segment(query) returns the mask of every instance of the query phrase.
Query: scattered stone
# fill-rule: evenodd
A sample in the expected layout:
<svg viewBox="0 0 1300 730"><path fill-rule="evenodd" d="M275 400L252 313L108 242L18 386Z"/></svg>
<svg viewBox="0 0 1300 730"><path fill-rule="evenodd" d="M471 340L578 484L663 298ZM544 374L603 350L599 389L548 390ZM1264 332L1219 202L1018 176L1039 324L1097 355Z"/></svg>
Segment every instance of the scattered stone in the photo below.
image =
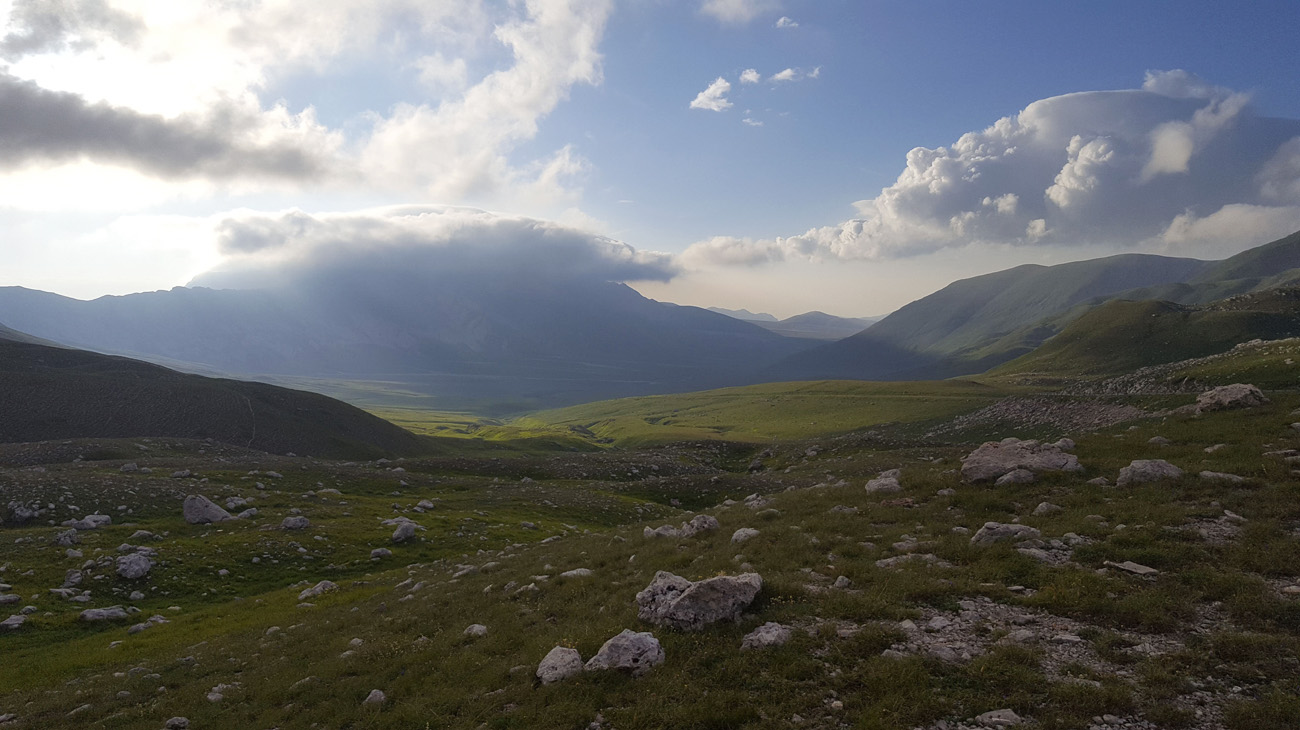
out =
<svg viewBox="0 0 1300 730"><path fill-rule="evenodd" d="M398 525L392 535L392 542L397 543L404 542L414 537L416 533L416 525L411 522L405 522Z"/></svg>
<svg viewBox="0 0 1300 730"><path fill-rule="evenodd" d="M730 542L735 544L742 543L760 534L759 530L752 528L740 528L734 532Z"/></svg>
<svg viewBox="0 0 1300 730"><path fill-rule="evenodd" d="M1121 487L1133 484L1140 484L1154 482L1165 479L1176 479L1185 475L1182 470L1166 461L1157 459L1151 460L1133 460L1129 466L1122 468L1116 481L1116 485Z"/></svg>
<svg viewBox="0 0 1300 730"><path fill-rule="evenodd" d="M680 530L670 525L664 525L653 529L649 527L644 528L643 532L643 536L648 539L653 538L678 538L682 536Z"/></svg>
<svg viewBox="0 0 1300 730"><path fill-rule="evenodd" d="M852 586L852 581L845 576L842 575L837 577L833 584L834 589L847 590Z"/></svg>
<svg viewBox="0 0 1300 730"><path fill-rule="evenodd" d="M472 624L464 630L463 635L470 637L477 638L485 636L488 634L488 628L481 624Z"/></svg>
<svg viewBox="0 0 1300 730"><path fill-rule="evenodd" d="M865 490L868 494L879 493L896 493L902 490L900 481L901 475L901 470L897 469L892 469L880 473L878 477L867 482Z"/></svg>
<svg viewBox="0 0 1300 730"><path fill-rule="evenodd" d="M386 548L376 548L371 551L370 556L373 559L381 559L390 557L393 555L392 551Z"/></svg>
<svg viewBox="0 0 1300 730"><path fill-rule="evenodd" d="M1203 451L1208 454L1212 454L1221 449L1226 447L1226 444L1220 443L1205 448Z"/></svg>
<svg viewBox="0 0 1300 730"><path fill-rule="evenodd" d="M605 670L616 670L630 673L635 678L643 675L656 665L663 663L665 656L659 641L649 632L633 632L626 628L621 633L605 642L596 655L591 658L584 667L586 671Z"/></svg>
<svg viewBox="0 0 1300 730"><path fill-rule="evenodd" d="M1196 413L1218 410L1255 407L1269 403L1269 401L1256 386L1248 384L1233 384L1214 388L1198 395L1194 409Z"/></svg>
<svg viewBox="0 0 1300 730"><path fill-rule="evenodd" d="M80 620L90 622L109 620L118 620L128 618L128 613L120 606L113 606L105 608L97 608L87 609L81 612L80 616Z"/></svg>
<svg viewBox="0 0 1300 730"><path fill-rule="evenodd" d="M1119 562L1105 561L1103 565L1141 576L1151 576L1160 573L1156 569L1130 561Z"/></svg>
<svg viewBox="0 0 1300 730"><path fill-rule="evenodd" d="M760 649L783 645L789 641L792 636L792 632L790 628L775 622L767 622L742 638L741 650Z"/></svg>
<svg viewBox="0 0 1300 730"><path fill-rule="evenodd" d="M736 621L742 611L751 604L762 588L762 577L756 573L745 573L738 576L719 576L695 582L665 571L658 571L648 587L635 595L639 608L638 617L642 620L656 625L691 631L719 621Z"/></svg>
<svg viewBox="0 0 1300 730"><path fill-rule="evenodd" d="M183 505L183 515L188 524L205 524L235 519L227 511L202 495L190 495L185 498Z"/></svg>
<svg viewBox="0 0 1300 730"><path fill-rule="evenodd" d="M304 516L300 515L290 515L283 519L281 525L281 529L288 530L300 530L305 529L311 526L310 520Z"/></svg>
<svg viewBox="0 0 1300 730"><path fill-rule="evenodd" d="M875 561L875 565L880 568L897 568L913 562L933 565L937 567L950 567L950 564L940 559L936 555L925 553L911 553Z"/></svg>
<svg viewBox="0 0 1300 730"><path fill-rule="evenodd" d="M1002 486L1012 484L1024 484L1036 481L1036 475L1032 471L1022 468L1018 468L1007 473L998 478L995 482L995 486Z"/></svg>
<svg viewBox="0 0 1300 730"><path fill-rule="evenodd" d="M375 705L384 703L386 699L385 693L378 689L373 689L363 701L363 705Z"/></svg>
<svg viewBox="0 0 1300 730"><path fill-rule="evenodd" d="M558 577L567 578L577 578L588 577L594 574L589 568L578 568L560 573Z"/></svg>
<svg viewBox="0 0 1300 730"><path fill-rule="evenodd" d="M986 727L993 727L997 728L1014 726L1020 724L1024 721L1012 709L999 709L981 714L974 718L979 725Z"/></svg>
<svg viewBox="0 0 1300 730"><path fill-rule="evenodd" d="M145 555L140 553L126 555L116 558L116 573L124 579L135 580L147 575L153 566L153 562Z"/></svg>
<svg viewBox="0 0 1300 730"><path fill-rule="evenodd" d="M68 547L80 543L81 539L76 528L57 533L54 539L55 546Z"/></svg>
<svg viewBox="0 0 1300 730"><path fill-rule="evenodd" d="M1099 486L1110 486L1110 483L1108 479L1104 477L1097 477L1086 482L1086 483L1090 485Z"/></svg>
<svg viewBox="0 0 1300 730"><path fill-rule="evenodd" d="M1046 471L1059 471L1076 472L1084 470L1076 457L1053 444L1042 444L1034 440L1023 441L1015 438L1010 438L997 442L987 442L962 459L961 475L964 481L971 482L991 481L1017 469L1025 469L1035 473Z"/></svg>
<svg viewBox="0 0 1300 730"><path fill-rule="evenodd" d="M1237 475L1226 473L1210 471L1200 471L1199 477L1206 480L1217 481L1233 484L1241 484L1245 482L1245 478Z"/></svg>
<svg viewBox="0 0 1300 730"><path fill-rule="evenodd" d="M714 517L710 515L696 515L690 521L683 524L680 530L680 536L688 538L704 532L715 531L720 527L718 520Z"/></svg>
<svg viewBox="0 0 1300 730"><path fill-rule="evenodd" d="M0 622L0 628L9 631L13 631L22 627L26 620L26 616L19 614L17 615L12 615L6 619Z"/></svg>
<svg viewBox="0 0 1300 730"><path fill-rule="evenodd" d="M337 590L338 586L334 583L328 580L322 580L315 585L302 591L299 595L298 600L302 601L319 596L326 592Z"/></svg>
<svg viewBox="0 0 1300 730"><path fill-rule="evenodd" d="M556 645L543 659L536 670L536 675L543 685L555 683L575 676L583 671L583 664L580 653L575 649Z"/></svg>
<svg viewBox="0 0 1300 730"><path fill-rule="evenodd" d="M1037 529L1025 525L1000 523L991 521L986 523L972 537L970 541L972 545L985 546L1004 541L1018 542L1033 539L1041 538L1041 532Z"/></svg>
<svg viewBox="0 0 1300 730"><path fill-rule="evenodd" d="M1064 509L1057 505L1047 502L1042 502L1031 512L1035 516L1043 516L1060 512Z"/></svg>
<svg viewBox="0 0 1300 730"><path fill-rule="evenodd" d="M1165 446L1170 445L1171 441L1167 438L1162 436L1155 436L1148 440L1148 444L1154 445Z"/></svg>
<svg viewBox="0 0 1300 730"><path fill-rule="evenodd" d="M190 726L190 722L188 718L177 716L179 717L173 717L166 721L164 728L167 730L187 730Z"/></svg>

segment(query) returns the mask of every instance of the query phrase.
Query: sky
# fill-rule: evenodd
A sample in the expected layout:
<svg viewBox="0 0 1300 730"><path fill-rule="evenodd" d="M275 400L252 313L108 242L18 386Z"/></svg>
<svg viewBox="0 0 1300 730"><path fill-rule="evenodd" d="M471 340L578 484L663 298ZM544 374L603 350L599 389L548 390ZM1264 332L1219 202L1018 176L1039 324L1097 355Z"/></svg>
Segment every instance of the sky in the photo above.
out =
<svg viewBox="0 0 1300 730"><path fill-rule="evenodd" d="M1300 24L1300 3L1100 0L1084 3L831 0L334 0L0 0L0 282L87 298L187 285L264 286L340 246L408 268L475 256L506 272L571 270L627 283L655 300L792 315L815 309L849 317L883 314L959 279L1027 263L1048 264L1127 252L1219 259L1300 229L1300 60L1292 36ZM423 246L446 253L403 259L392 252Z"/></svg>

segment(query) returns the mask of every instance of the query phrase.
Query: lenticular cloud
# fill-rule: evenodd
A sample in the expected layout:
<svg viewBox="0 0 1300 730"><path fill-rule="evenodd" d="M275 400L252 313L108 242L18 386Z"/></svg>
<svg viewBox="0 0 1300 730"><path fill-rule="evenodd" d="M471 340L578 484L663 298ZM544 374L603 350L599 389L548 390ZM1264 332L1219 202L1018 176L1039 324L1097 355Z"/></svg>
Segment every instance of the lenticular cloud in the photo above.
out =
<svg viewBox="0 0 1300 730"><path fill-rule="evenodd" d="M839 225L812 229L801 235L754 241L721 236L694 244L683 257L689 263L752 265L785 258L868 259L900 257L973 244L1131 246L1156 243L1173 250L1214 239L1230 252L1300 229L1300 121L1257 116L1247 95L1212 85L1184 71L1149 72L1141 89L1074 93L1040 100L980 131L965 134L949 147L911 149L897 181L874 198L854 203L860 216Z"/></svg>

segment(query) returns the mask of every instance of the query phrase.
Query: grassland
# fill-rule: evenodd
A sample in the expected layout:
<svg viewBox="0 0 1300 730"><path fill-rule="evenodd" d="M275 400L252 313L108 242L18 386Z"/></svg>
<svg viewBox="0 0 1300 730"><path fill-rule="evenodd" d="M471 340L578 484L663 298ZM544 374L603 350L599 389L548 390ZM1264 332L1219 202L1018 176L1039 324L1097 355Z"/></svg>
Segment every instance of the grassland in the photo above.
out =
<svg viewBox="0 0 1300 730"><path fill-rule="evenodd" d="M623 448L594 453L466 454L382 463L275 457L216 444L171 440L6 446L0 475L7 498L57 505L39 524L0 526L0 579L36 610L21 629L0 635L0 709L20 728L159 728L169 716L188 716L193 727L468 728L645 728L928 727L1008 706L1043 727L1084 730L1103 713L1160 727L1282 730L1300 723L1300 601L1280 589L1300 581L1300 482L1278 450L1300 447L1300 432L1289 427L1300 395L1280 390L1266 408L1194 416L1170 414L1075 437L1085 471L1000 487L963 485L954 469L970 445L908 437L887 448L859 431L860 414L813 438ZM633 596L661 569L694 579L751 569L764 575L765 590L741 621L690 634L656 629L638 621ZM531 673L551 646L573 646L586 657L621 629L654 630L668 660L642 679L593 672L554 686L539 686ZM862 389L854 401L840 384L805 384L807 398L749 408L823 416L836 398L897 422L906 385ZM968 535L987 520L1033 525L1050 541L1072 533L1081 539L1066 562L1042 562L1005 545L977 549ZM128 582L100 564L85 569L91 601L78 605L47 594L71 569L112 558L123 541L157 549L157 563L147 578ZM180 497L252 498L258 517L219 525L189 526L180 518ZM1183 479L1123 489L1093 484L1136 458L1165 458L1189 471ZM946 401L933 383L912 391L937 413L956 413L1008 391L952 382ZM903 625L927 626L937 617L957 623L972 657L951 662L908 646L944 635ZM96 511L114 515L114 525L81 533L80 558L50 543L58 520ZM642 527L681 522L697 509L717 515L723 529L690 539L645 539ZM740 636L767 620L796 627L787 646L741 653ZM81 609L115 604L140 608L128 621L89 625L75 619ZM903 492L873 496L861 488L867 477L901 467ZM426 527L413 542L394 545L381 519L405 516ZM876 561L922 551L943 562L886 568ZM1156 568L1160 574L1142 579L1105 566L1128 559ZM714 394L701 413L745 414L745 407ZM1247 480L1232 486L1196 478L1201 469L1236 473ZM312 521L305 531L281 531L279 520L297 510ZM302 602L298 592L327 578L340 589ZM170 621L133 635L126 627L154 614ZM739 527L757 527L759 536L738 547L728 538ZM1016 642L1003 639L1026 626L1040 638ZM388 696L379 707L361 703L373 688ZM486 638L462 635L471 622L488 626ZM1080 638L1068 647L1049 638L1062 631ZM154 473L119 471L128 458ZM766 495L767 504L739 504L749 494ZM560 577L574 567L591 569L589 577ZM376 547L392 549L393 557L370 559ZM196 472L186 479L166 476L180 467ZM1045 500L1061 511L1034 515ZM141 528L161 539L131 538ZM1004 435L1035 436L1028 426Z"/></svg>
<svg viewBox="0 0 1300 730"><path fill-rule="evenodd" d="M977 409L1019 391L1010 388L994 387L968 380L923 382L820 381L797 383L777 383L676 395L620 399L531 414L511 422L522 429L565 429L604 441L623 445L716 439L756 443L839 434L890 423L905 423L950 417Z"/></svg>

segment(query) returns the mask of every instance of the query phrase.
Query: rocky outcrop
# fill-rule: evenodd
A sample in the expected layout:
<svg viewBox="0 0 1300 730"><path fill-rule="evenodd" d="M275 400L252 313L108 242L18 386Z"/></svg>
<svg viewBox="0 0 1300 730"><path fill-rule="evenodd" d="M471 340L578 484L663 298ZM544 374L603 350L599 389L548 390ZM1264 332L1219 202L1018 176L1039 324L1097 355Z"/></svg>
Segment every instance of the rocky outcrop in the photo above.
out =
<svg viewBox="0 0 1300 730"><path fill-rule="evenodd" d="M154 563L145 555L136 553L118 557L116 561L116 573L124 579L133 580L141 578L148 574Z"/></svg>
<svg viewBox="0 0 1300 730"><path fill-rule="evenodd" d="M577 675L583 671L583 664L580 653L575 649L559 646L555 646L543 659L536 670L536 675L543 685L555 683Z"/></svg>
<svg viewBox="0 0 1300 730"><path fill-rule="evenodd" d="M892 469L880 473L877 478L868 481L865 488L866 493L896 493L902 490L900 480L902 472L898 469Z"/></svg>
<svg viewBox="0 0 1300 730"><path fill-rule="evenodd" d="M1155 459L1153 460L1135 460L1128 466L1121 469L1115 485L1122 487L1135 484L1149 483L1165 479L1176 479L1183 476L1183 470L1163 460Z"/></svg>
<svg viewBox="0 0 1300 730"><path fill-rule="evenodd" d="M1256 407L1270 403L1257 386L1237 383L1214 388L1198 395L1194 408L1196 413L1219 410Z"/></svg>
<svg viewBox="0 0 1300 730"><path fill-rule="evenodd" d="M759 649L783 645L789 641L792 635L791 629L776 622L767 622L742 638L741 650Z"/></svg>
<svg viewBox="0 0 1300 730"><path fill-rule="evenodd" d="M962 459L961 476L966 482L980 482L994 480L1019 468L1034 473L1049 471L1079 472L1083 470L1076 457L1054 444L1043 444L1034 440L1023 440L1008 438L998 442L987 442Z"/></svg>
<svg viewBox="0 0 1300 730"><path fill-rule="evenodd" d="M635 677L642 676L655 666L664 662L665 656L662 647L656 638L649 632L634 632L626 628L619 634L605 642L597 653L585 665L586 671L605 670L625 671Z"/></svg>
<svg viewBox="0 0 1300 730"><path fill-rule="evenodd" d="M999 542L1018 542L1031 539L1041 538L1041 531L1028 526L1016 524L1005 524L991 521L986 523L972 537L970 541L972 545L981 546L987 546Z"/></svg>
<svg viewBox="0 0 1300 730"><path fill-rule="evenodd" d="M653 624L688 631L698 630L718 621L735 621L757 596L762 587L762 577L755 573L747 573L737 576L719 576L696 582L692 582L669 572L659 571L649 585L636 596L640 619Z"/></svg>
<svg viewBox="0 0 1300 730"><path fill-rule="evenodd" d="M79 617L81 621L94 622L108 620L117 620L124 619L128 617L126 610L120 606L112 606L105 608L99 608L89 609L82 611Z"/></svg>
<svg viewBox="0 0 1300 730"><path fill-rule="evenodd" d="M184 519L190 524L205 524L235 519L226 510L205 497L200 495L189 495L184 499L183 509Z"/></svg>

